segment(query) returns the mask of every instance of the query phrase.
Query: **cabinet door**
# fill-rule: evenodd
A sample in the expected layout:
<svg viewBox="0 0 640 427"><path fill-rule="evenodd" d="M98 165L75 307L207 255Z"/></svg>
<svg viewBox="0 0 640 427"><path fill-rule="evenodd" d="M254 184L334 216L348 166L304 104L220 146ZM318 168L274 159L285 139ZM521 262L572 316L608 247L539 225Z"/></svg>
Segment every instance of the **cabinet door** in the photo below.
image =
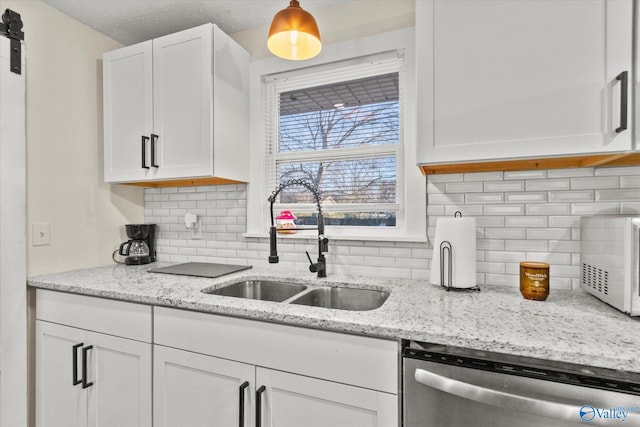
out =
<svg viewBox="0 0 640 427"><path fill-rule="evenodd" d="M630 120L626 130L616 131L629 116L629 111L621 111L622 80L616 78L624 72L631 78L632 20L632 0L595 0L591 1L559 0L550 1L528 0L509 1L495 0L435 0L416 4L416 40L419 51L418 60L419 109L422 119L418 121L420 140L418 152L418 163L432 163L619 151L631 149ZM626 92L630 100L631 87L629 83Z"/></svg>
<svg viewBox="0 0 640 427"><path fill-rule="evenodd" d="M246 426L253 425L253 397L255 368L250 365L156 345L154 349L154 423L155 427ZM244 418L241 424L240 415L241 406L243 410ZM249 384L245 387L240 387L245 383Z"/></svg>
<svg viewBox="0 0 640 427"><path fill-rule="evenodd" d="M104 120L104 173L106 182L122 182L149 179L155 171L150 166L150 144L148 140L153 128L152 42L148 41L103 54Z"/></svg>
<svg viewBox="0 0 640 427"><path fill-rule="evenodd" d="M210 176L213 172L212 168L213 78L213 45L211 24L198 27L162 37L153 40L154 94L154 133L159 136L154 141L155 156L154 163L158 165L157 177L164 179L187 177Z"/></svg>
<svg viewBox="0 0 640 427"><path fill-rule="evenodd" d="M87 421L87 396L80 384L74 384L74 379L80 378L81 351L80 347L86 343L87 333L83 330L41 321L36 321L36 423L38 427L56 426L75 427L85 426ZM75 377L73 371L73 355L74 351L77 358L77 371Z"/></svg>
<svg viewBox="0 0 640 427"><path fill-rule="evenodd" d="M87 381L93 382L92 386L88 388L88 427L116 427L125 426L152 427L152 344L96 333L88 332L87 343L94 347L87 352L90 359Z"/></svg>
<svg viewBox="0 0 640 427"><path fill-rule="evenodd" d="M261 395L261 425L267 427L297 427L301 425L308 427L348 427L357 426L386 427L398 425L398 396L394 395L288 373L261 368L257 368L256 377L256 387L265 386L265 390Z"/></svg>

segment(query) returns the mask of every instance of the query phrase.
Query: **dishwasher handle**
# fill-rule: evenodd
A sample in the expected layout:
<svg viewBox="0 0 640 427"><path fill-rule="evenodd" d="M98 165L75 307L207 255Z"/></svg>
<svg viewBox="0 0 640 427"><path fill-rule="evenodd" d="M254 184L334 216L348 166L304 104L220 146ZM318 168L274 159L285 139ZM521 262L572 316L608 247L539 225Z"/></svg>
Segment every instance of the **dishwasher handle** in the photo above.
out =
<svg viewBox="0 0 640 427"><path fill-rule="evenodd" d="M512 409L518 411L559 420L577 423L582 421L581 416L581 411L584 407L548 401L504 392L476 385L453 379L421 369L415 369L415 380L422 385L472 401L497 407ZM611 425L611 419L595 417L588 423L592 425ZM637 413L629 412L627 419L640 419Z"/></svg>

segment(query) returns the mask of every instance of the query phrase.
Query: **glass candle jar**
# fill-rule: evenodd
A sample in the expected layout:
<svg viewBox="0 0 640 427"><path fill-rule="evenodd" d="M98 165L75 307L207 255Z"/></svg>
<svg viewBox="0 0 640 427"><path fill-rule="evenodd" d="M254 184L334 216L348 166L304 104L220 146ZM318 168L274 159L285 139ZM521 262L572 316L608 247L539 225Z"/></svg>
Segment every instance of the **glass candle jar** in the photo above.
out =
<svg viewBox="0 0 640 427"><path fill-rule="evenodd" d="M520 292L524 298L533 300L542 301L546 300L549 294L549 264L542 262L535 262L525 261L520 263Z"/></svg>
<svg viewBox="0 0 640 427"><path fill-rule="evenodd" d="M291 211L287 210L282 210L276 217L276 228L278 233L285 234L290 234L296 232L296 228L295 221L296 217Z"/></svg>

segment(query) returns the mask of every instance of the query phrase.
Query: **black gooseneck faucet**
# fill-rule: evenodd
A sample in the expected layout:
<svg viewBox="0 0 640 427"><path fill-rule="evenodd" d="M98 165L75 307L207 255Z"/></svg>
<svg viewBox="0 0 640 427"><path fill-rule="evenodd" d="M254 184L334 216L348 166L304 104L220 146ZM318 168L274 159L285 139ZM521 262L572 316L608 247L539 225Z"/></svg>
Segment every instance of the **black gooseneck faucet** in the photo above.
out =
<svg viewBox="0 0 640 427"><path fill-rule="evenodd" d="M320 199L317 189L313 185L302 179L293 179L280 184L276 190L271 195L268 199L270 203L270 213L271 223L269 235L270 237L270 250L269 263L278 263L279 259L277 251L277 245L276 240L277 230L274 224L274 217L273 206L278 195L283 189L293 185L301 185L311 191L315 198L318 212L317 220L318 240L318 258L317 263L313 263L308 252L305 252L310 263L309 270L312 272L317 272L317 277L322 278L326 277L326 259L323 253L328 252L328 239L324 234L324 223Z"/></svg>

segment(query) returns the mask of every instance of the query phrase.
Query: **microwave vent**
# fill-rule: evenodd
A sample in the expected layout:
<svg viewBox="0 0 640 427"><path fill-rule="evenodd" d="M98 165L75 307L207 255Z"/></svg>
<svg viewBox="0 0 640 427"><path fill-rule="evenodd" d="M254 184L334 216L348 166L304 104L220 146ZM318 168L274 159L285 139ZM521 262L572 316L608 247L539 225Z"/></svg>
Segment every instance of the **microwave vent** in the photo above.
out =
<svg viewBox="0 0 640 427"><path fill-rule="evenodd" d="M582 265L582 283L586 286L601 294L608 295L608 272L600 268L584 263Z"/></svg>

